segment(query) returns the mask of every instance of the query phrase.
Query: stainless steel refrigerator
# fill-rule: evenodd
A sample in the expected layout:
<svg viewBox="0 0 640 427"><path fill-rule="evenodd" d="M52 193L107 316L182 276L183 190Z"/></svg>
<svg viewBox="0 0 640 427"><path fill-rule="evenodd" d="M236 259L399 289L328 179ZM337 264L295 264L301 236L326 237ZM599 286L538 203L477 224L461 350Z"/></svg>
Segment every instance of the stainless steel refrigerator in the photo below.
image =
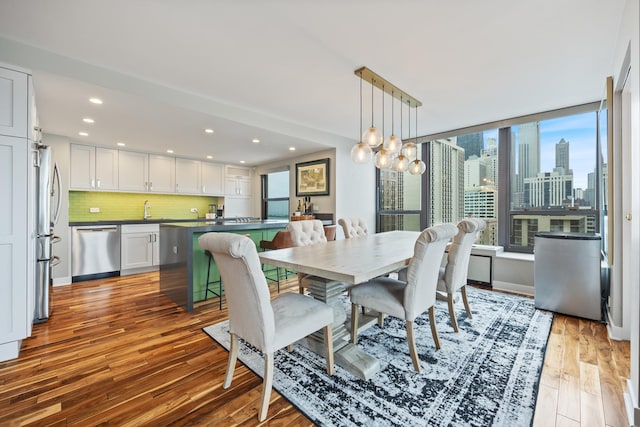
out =
<svg viewBox="0 0 640 427"><path fill-rule="evenodd" d="M51 268L59 263L60 259L52 254L52 245L60 240L59 236L54 236L53 229L59 218L61 203L61 186L60 175L57 164L52 164L52 152L51 147L40 144L35 144L34 177L34 191L36 211L34 219L35 259L36 263L35 270L35 294L34 323L40 323L49 319L51 312L51 298L50 287L52 283Z"/></svg>

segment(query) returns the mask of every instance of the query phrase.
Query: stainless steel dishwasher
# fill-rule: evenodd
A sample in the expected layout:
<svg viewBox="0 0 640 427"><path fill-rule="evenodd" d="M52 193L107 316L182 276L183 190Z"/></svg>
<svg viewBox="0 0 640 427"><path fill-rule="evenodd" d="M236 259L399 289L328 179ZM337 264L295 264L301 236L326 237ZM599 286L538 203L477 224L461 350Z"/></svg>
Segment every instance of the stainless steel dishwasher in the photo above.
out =
<svg viewBox="0 0 640 427"><path fill-rule="evenodd" d="M104 276L118 274L120 269L120 229L119 225L104 225L102 226L76 226L72 227L72 281L94 278L98 275Z"/></svg>

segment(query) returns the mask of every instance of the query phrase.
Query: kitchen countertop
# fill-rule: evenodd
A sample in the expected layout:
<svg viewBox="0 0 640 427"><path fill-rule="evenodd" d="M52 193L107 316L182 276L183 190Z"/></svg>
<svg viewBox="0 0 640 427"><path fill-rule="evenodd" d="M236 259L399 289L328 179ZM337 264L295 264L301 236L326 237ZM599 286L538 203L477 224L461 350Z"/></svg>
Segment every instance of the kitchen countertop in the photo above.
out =
<svg viewBox="0 0 640 427"><path fill-rule="evenodd" d="M85 221L69 222L69 226L93 226L114 225L137 224L153 224L176 223L191 223L198 222L196 223L204 222L212 224L217 222L222 224L223 222L237 223L241 222L234 219L228 219L220 218L209 220L205 220L205 218L200 218L196 219L192 218L186 219L158 218L152 218L148 219L138 219L116 220Z"/></svg>

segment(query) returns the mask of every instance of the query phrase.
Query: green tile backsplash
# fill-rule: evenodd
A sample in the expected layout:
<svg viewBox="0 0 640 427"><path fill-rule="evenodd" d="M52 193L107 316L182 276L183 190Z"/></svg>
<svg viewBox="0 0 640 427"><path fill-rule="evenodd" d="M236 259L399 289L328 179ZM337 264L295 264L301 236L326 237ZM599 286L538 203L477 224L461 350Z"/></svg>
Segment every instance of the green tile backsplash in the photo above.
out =
<svg viewBox="0 0 640 427"><path fill-rule="evenodd" d="M190 212L190 208L198 208L197 217L204 217L208 211L210 203L218 205L218 197L179 195L149 194L110 192L69 191L69 222L117 220L143 219L143 206L146 199L151 205L150 212L152 219L166 218L171 219L183 219L196 218L196 214ZM99 213L90 213L90 208L100 208ZM223 203L223 198L220 198L220 203Z"/></svg>

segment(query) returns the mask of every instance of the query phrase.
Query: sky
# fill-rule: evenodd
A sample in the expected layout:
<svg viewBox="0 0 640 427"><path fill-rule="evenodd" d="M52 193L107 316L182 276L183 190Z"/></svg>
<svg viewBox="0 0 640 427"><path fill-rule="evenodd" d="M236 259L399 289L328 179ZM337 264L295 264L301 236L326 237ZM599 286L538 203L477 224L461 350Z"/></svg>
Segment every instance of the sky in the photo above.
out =
<svg viewBox="0 0 640 427"><path fill-rule="evenodd" d="M587 189L587 174L594 171L596 162L596 112L591 112L571 116L541 121L540 128L541 172L551 172L555 166L555 145L563 138L569 142L569 150L570 156L569 165L574 175L574 188ZM488 138L497 138L497 130L484 131L485 146ZM606 148L605 139L601 143L604 150L603 154L606 162ZM606 127L600 132L606 136ZM518 126L514 126L514 131Z"/></svg>

